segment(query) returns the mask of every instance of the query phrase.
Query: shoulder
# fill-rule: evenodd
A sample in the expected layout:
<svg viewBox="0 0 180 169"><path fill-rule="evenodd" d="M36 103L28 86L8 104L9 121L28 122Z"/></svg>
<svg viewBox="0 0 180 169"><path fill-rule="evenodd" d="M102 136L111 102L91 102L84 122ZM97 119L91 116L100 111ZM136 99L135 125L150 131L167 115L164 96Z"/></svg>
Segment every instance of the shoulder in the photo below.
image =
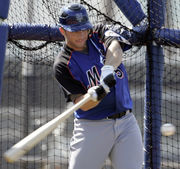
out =
<svg viewBox="0 0 180 169"><path fill-rule="evenodd" d="M55 66L59 64L67 64L67 63L70 58L73 51L73 50L68 47L65 45L62 47L61 48L61 49L57 57L55 58L54 65Z"/></svg>
<svg viewBox="0 0 180 169"><path fill-rule="evenodd" d="M65 44L62 48L61 46L61 49L59 53L56 57L53 65L53 66L54 71L57 67L59 69L62 68L66 68L71 57L73 50L66 45Z"/></svg>
<svg viewBox="0 0 180 169"><path fill-rule="evenodd" d="M114 28L115 30L115 26L112 25L98 24L94 26L90 33L90 37L95 37L99 39L103 42L106 42L108 38L109 39L118 39L119 35L120 34L116 33L117 29L115 32Z"/></svg>
<svg viewBox="0 0 180 169"><path fill-rule="evenodd" d="M53 70L56 77L56 78L59 77L60 77L65 74L69 73L68 67L68 63L70 59L72 53L72 49L68 48L65 44L61 49L59 53L56 57L53 65Z"/></svg>
<svg viewBox="0 0 180 169"><path fill-rule="evenodd" d="M97 38L102 42L103 42L106 48L108 48L111 43L113 40L117 40L120 44L122 49L124 50L122 51L125 51L131 48L132 47L129 41L126 39L121 35L122 27L121 25L111 25L97 24L99 25L95 25L92 30L90 35L91 35L92 38L93 36Z"/></svg>
<svg viewBox="0 0 180 169"><path fill-rule="evenodd" d="M101 39L102 38L103 38L105 32L108 28L108 26L106 25L100 24L96 24L98 25L94 25L93 28L94 29L91 29L90 33L90 37L96 36L96 37Z"/></svg>
<svg viewBox="0 0 180 169"><path fill-rule="evenodd" d="M93 30L92 28L93 32L97 32L102 31L106 29L107 29L107 25L101 24L96 24L95 26L94 24Z"/></svg>

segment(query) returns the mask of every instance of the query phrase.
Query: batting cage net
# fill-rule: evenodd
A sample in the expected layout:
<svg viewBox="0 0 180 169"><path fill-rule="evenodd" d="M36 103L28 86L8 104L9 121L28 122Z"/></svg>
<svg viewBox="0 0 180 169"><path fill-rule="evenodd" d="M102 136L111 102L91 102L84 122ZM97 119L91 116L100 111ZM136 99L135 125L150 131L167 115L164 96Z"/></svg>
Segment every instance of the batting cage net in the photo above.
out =
<svg viewBox="0 0 180 169"><path fill-rule="evenodd" d="M160 128L153 123L154 118L153 113L159 116L155 120L157 124L171 123L176 126L176 133L171 136L156 135L160 140L160 150L157 149L158 153L154 155L147 150L150 159L156 158L160 160L160 167L163 169L180 169L180 77L179 73L180 69L180 41L179 37L180 23L180 0L162 1L158 0L154 1L141 0L137 1L130 0L75 0L12 0L11 0L8 18L3 22L9 26L9 34L8 41L6 45L6 54L4 66L2 94L1 95L0 118L0 168L5 169L68 169L69 148L69 144L73 129L73 116L63 122L47 137L43 140L24 156L14 163L7 163L3 157L3 153L20 140L67 109L71 104L66 103L62 90L54 79L52 67L55 58L58 54L63 43L62 39L46 31L58 26L58 21L60 10L65 4L76 2L83 4L89 12L89 16L92 24L102 23L120 27L120 31L125 31L128 38L128 33L131 35L129 39L134 46L123 54L123 61L127 69L132 99L133 99L133 112L138 120L146 147L154 148L152 139L146 139L147 135L151 135L157 128L157 134ZM159 97L148 96L146 91L148 87L154 93L160 93ZM108 158L104 165L103 169L112 169L111 164ZM158 47L158 51L150 49L153 44ZM157 110L152 110L153 104L157 105ZM156 74L157 81L150 78ZM146 84L148 80L152 82L147 88ZM155 100L149 103L148 97ZM164 19L158 14L162 11ZM156 65L152 64L154 57ZM157 169L152 164L150 168ZM148 124L144 124L148 118Z"/></svg>

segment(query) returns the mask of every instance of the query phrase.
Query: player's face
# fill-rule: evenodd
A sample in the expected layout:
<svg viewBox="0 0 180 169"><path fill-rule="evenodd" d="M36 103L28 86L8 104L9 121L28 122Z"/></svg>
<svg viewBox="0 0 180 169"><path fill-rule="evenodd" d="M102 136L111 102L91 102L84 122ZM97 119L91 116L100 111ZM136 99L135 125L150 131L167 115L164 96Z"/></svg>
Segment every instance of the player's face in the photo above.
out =
<svg viewBox="0 0 180 169"><path fill-rule="evenodd" d="M71 32L64 30L60 32L64 35L65 39L66 42L68 46L77 51L79 51L84 50L87 46L86 47L86 42L88 38L88 36L89 30L78 31L76 32Z"/></svg>

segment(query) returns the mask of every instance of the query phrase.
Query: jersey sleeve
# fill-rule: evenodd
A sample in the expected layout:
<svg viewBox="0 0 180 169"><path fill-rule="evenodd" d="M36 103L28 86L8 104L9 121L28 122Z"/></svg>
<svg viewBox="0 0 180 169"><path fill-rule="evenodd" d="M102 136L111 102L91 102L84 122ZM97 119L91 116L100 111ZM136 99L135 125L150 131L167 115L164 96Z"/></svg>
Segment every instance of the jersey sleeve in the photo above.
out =
<svg viewBox="0 0 180 169"><path fill-rule="evenodd" d="M106 48L108 48L112 41L116 39L117 40L118 40L120 44L123 51L125 51L131 48L132 46L128 40L124 38L121 34L121 29L123 29L119 26L117 26L107 25L100 24L95 26L94 25L93 32L98 34L98 38L103 42Z"/></svg>
<svg viewBox="0 0 180 169"><path fill-rule="evenodd" d="M54 74L56 79L59 83L63 90L67 101L73 101L74 96L81 95L81 94L85 94L87 91L87 90L83 84L79 81L75 79L74 79L69 70L66 64L61 61L62 59L59 57L58 57L55 62L53 68Z"/></svg>

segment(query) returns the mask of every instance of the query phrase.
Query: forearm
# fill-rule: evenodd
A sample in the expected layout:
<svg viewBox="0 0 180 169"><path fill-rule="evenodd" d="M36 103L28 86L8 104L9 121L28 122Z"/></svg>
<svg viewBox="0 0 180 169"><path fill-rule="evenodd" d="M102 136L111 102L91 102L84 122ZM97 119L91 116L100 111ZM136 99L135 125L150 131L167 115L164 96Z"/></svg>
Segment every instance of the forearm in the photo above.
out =
<svg viewBox="0 0 180 169"><path fill-rule="evenodd" d="M105 65L112 65L115 69L121 64L122 60L122 58L123 52L119 43L117 40L113 40L109 46L107 50L106 55Z"/></svg>

